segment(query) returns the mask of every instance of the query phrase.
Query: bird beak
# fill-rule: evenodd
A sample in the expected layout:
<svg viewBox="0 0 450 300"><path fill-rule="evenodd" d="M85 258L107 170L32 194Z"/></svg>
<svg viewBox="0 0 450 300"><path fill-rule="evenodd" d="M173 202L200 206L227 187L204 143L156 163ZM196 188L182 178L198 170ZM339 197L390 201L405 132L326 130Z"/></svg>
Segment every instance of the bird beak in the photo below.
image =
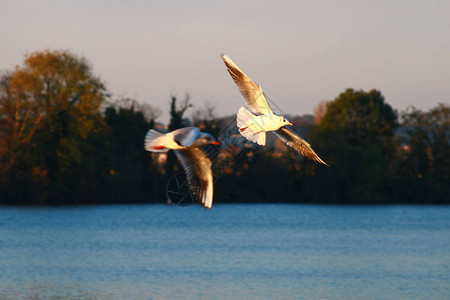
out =
<svg viewBox="0 0 450 300"><path fill-rule="evenodd" d="M290 125L292 126L294 125L290 122L286 125Z"/></svg>
<svg viewBox="0 0 450 300"><path fill-rule="evenodd" d="M211 141L211 144L216 145L221 145L221 143L217 141L213 141L212 143Z"/></svg>

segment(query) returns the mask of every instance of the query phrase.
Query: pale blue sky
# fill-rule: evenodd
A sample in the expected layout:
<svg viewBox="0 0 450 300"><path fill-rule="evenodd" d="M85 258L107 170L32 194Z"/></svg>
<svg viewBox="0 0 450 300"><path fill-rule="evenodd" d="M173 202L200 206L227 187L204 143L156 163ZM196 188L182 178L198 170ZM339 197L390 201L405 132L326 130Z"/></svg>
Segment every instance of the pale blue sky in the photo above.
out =
<svg viewBox="0 0 450 300"><path fill-rule="evenodd" d="M78 55L86 57L93 67L94 73L100 76L115 97L127 96L158 106L164 113L160 120L167 121L170 95L173 94L181 98L188 92L196 109L207 103L215 105L220 116L236 113L243 102L220 57L220 53L226 53L248 74L285 113L296 114L313 113L314 106L321 100L332 100L348 87L367 90L375 88L381 91L390 105L401 111L411 104L421 109L428 109L440 102L450 103L450 0L424 1L363 1L359 0L295 1L140 1L136 0L122 1L48 1L0 0L0 39L1 43L0 70L10 70L23 62L25 53L47 49L67 49Z"/></svg>

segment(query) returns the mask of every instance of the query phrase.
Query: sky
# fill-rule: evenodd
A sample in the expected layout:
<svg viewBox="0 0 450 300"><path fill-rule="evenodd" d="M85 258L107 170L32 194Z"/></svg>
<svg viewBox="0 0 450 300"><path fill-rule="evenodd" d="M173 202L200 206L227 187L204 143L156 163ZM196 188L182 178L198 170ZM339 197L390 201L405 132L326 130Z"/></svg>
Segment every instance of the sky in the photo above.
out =
<svg viewBox="0 0 450 300"><path fill-rule="evenodd" d="M383 94L387 103L400 112L411 105L426 111L441 102L450 103L450 0L424 1L411 0L369 1L362 0L286 1L246 1L242 0L218 1L184 1L178 0L156 1L131 0L115 1L85 0L49 1L0 0L0 71L12 70L23 63L24 55L35 51L63 49L86 58L92 66L93 73L101 78L114 99L129 97L157 107L162 111L159 121L168 122L170 95L182 100L188 92L193 106L192 111L213 105L217 116L226 116L236 113L243 102L238 90L220 58L224 52L259 85L282 112L293 115L312 114L315 106L322 100L332 100L348 88L367 91L375 88Z"/></svg>

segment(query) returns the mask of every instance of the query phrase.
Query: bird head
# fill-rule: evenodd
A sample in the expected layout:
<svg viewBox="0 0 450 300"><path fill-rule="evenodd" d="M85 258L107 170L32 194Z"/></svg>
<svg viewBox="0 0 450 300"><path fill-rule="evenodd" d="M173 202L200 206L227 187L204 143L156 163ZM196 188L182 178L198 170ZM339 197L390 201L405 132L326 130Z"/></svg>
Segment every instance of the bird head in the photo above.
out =
<svg viewBox="0 0 450 300"><path fill-rule="evenodd" d="M219 145L220 145L220 141L219 143L211 134L202 132L202 133L199 134L195 142L196 146L203 146L208 144Z"/></svg>
<svg viewBox="0 0 450 300"><path fill-rule="evenodd" d="M293 124L288 120L284 117L283 116L279 116L279 120L282 125L283 126L290 125L292 126Z"/></svg>

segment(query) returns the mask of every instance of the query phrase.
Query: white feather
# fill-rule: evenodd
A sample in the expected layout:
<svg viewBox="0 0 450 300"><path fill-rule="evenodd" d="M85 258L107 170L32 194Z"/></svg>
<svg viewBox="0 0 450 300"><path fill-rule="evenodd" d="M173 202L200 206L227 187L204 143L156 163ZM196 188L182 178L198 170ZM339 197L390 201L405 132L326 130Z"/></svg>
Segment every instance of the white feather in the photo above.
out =
<svg viewBox="0 0 450 300"><path fill-rule="evenodd" d="M213 201L213 181L212 174L209 174L208 177L208 183L205 197L204 202L204 207L210 209L211 209Z"/></svg>
<svg viewBox="0 0 450 300"><path fill-rule="evenodd" d="M241 107L238 112L237 117L237 125L240 129L241 128L244 126L255 117L256 117L253 113L243 107Z"/></svg>
<svg viewBox="0 0 450 300"><path fill-rule="evenodd" d="M145 137L145 139L144 146L147 151L156 152L166 152L170 149L167 148L161 149L154 149L153 147L157 146L157 145L161 144L161 140L164 138L164 134L159 132L152 129L150 129L147 133Z"/></svg>
<svg viewBox="0 0 450 300"><path fill-rule="evenodd" d="M259 130L258 121L259 116L254 115L253 113L243 107L241 107L238 112L237 117L237 124L240 132L243 136L251 141L260 145L264 146L266 141L266 135L264 131Z"/></svg>

